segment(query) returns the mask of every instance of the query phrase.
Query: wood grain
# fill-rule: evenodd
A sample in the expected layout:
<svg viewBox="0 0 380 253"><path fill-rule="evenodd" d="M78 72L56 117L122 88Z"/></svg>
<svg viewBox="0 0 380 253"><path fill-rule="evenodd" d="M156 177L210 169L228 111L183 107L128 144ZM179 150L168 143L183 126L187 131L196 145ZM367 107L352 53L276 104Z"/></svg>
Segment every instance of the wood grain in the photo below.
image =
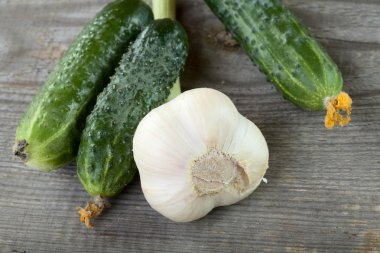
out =
<svg viewBox="0 0 380 253"><path fill-rule="evenodd" d="M181 81L184 88L213 87L231 96L240 111L259 126L267 139L270 150L270 169L266 176L269 182L260 186L249 198L233 206L218 208L201 220L186 224L177 224L167 220L151 209L143 197L138 178L118 197L112 200L112 208L96 221L95 230L87 230L78 220L75 207L84 203L89 197L77 179L74 164L58 171L48 174L30 170L12 158L11 151L15 130L24 110L59 58L79 31L108 0L33 0L0 0L0 252L251 252L380 252L380 0L318 0L313 1L291 0L285 1L323 44L344 73L345 87L354 100L353 122L346 128L327 131L323 126L323 113L313 113L302 111L283 99L271 84L266 83L265 78L251 63L240 48L227 46L216 37L224 28L201 0L178 0L178 17L188 31L191 48L189 60Z"/></svg>

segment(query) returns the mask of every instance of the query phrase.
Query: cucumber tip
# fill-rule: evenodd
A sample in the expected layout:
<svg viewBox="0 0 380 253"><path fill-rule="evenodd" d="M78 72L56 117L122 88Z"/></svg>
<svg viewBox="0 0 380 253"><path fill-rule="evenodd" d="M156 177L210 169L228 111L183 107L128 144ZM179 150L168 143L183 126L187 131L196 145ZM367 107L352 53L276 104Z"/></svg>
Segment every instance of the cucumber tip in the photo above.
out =
<svg viewBox="0 0 380 253"><path fill-rule="evenodd" d="M25 139L21 140L18 140L14 145L13 150L13 154L14 156L19 158L23 161L26 162L28 157L28 155L25 151L25 148L29 145Z"/></svg>
<svg viewBox="0 0 380 253"><path fill-rule="evenodd" d="M80 215L80 221L84 223L88 229L91 229L95 226L91 223L91 219L101 215L105 208L109 207L110 205L107 199L103 197L99 196L95 196L93 200L92 201L88 201L85 208L79 207L77 207L77 210Z"/></svg>
<svg viewBox="0 0 380 253"><path fill-rule="evenodd" d="M348 94L344 92L340 92L338 95L332 98L326 99L326 103L325 104L327 111L325 119L325 127L329 129L331 129L338 125L343 127L344 126L348 124L351 120L352 104L352 100Z"/></svg>

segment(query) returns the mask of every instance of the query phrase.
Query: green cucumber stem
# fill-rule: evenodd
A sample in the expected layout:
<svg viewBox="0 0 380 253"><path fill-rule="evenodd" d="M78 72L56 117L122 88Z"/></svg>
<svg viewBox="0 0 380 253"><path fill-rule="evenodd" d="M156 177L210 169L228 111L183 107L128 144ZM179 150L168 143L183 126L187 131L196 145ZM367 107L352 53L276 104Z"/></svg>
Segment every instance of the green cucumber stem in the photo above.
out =
<svg viewBox="0 0 380 253"><path fill-rule="evenodd" d="M166 101L170 101L175 98L179 95L181 94L181 89L180 82L179 78L177 78L173 86L170 90L170 91L169 95Z"/></svg>
<svg viewBox="0 0 380 253"><path fill-rule="evenodd" d="M152 8L154 15L155 19L169 18L175 20L176 12L175 13L176 0L152 0ZM170 93L167 99L168 102L178 96L181 92L180 81L178 77L177 79L170 91Z"/></svg>
<svg viewBox="0 0 380 253"><path fill-rule="evenodd" d="M169 18L175 20L175 12L176 0L152 0L152 9L154 14L154 18L157 19Z"/></svg>

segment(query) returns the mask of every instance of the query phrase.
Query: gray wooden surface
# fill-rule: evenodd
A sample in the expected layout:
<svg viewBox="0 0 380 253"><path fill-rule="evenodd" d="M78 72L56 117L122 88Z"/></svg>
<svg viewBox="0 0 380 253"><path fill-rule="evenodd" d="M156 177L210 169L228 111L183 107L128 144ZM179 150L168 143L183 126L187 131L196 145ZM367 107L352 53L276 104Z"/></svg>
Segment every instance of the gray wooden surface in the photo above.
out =
<svg viewBox="0 0 380 253"><path fill-rule="evenodd" d="M239 47L233 46L221 36L223 27L201 0L178 0L178 16L188 31L191 47L190 57L182 81L183 88L209 87L216 88L229 95L242 113L252 120L262 129L270 147L270 168L266 176L269 182L260 186L249 198L233 206L218 208L201 220L186 224L176 224L164 218L149 207L142 194L138 178L118 197L112 200L112 208L95 221L95 230L88 230L79 222L75 207L90 199L77 179L74 164L50 174L29 170L20 162L12 159L11 151L16 126L26 107L68 45L89 19L106 4L107 0L0 0L0 252L216 252L380 252L380 15L380 0L289 0L285 1L321 41L338 64L344 74L346 89L354 100L353 121L347 128L330 131L323 128L323 113L311 113L302 111L283 99L250 62Z"/></svg>

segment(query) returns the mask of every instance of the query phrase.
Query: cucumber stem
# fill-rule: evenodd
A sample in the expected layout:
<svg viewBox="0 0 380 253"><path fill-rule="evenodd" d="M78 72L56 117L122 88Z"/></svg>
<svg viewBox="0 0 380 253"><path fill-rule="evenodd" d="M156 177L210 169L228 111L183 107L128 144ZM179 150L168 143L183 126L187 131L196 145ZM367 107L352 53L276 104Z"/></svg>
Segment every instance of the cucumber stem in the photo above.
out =
<svg viewBox="0 0 380 253"><path fill-rule="evenodd" d="M79 207L77 207L78 212L80 215L80 221L84 223L86 227L90 229L93 228L93 224L90 222L91 218L97 217L97 216L101 215L105 208L109 207L110 205L107 199L103 197L99 196L95 196L93 200L94 201L88 201L86 206L85 208Z"/></svg>
<svg viewBox="0 0 380 253"><path fill-rule="evenodd" d="M176 0L152 0L152 8L154 15L155 19L159 19L168 18L175 20L176 14L175 8L176 4ZM169 101L173 99L178 96L181 92L180 81L178 77L177 79L170 91L167 101Z"/></svg>
<svg viewBox="0 0 380 253"><path fill-rule="evenodd" d="M152 8L154 15L155 19L159 19L168 18L175 20L175 12L176 0L152 0Z"/></svg>
<svg viewBox="0 0 380 253"><path fill-rule="evenodd" d="M327 111L325 119L325 127L329 129L331 129L335 126L339 126L337 125L343 126L347 125L350 121L350 117L352 109L352 100L348 94L344 92L340 92L337 96L333 98L326 101L326 107ZM344 115L342 115L342 111Z"/></svg>

